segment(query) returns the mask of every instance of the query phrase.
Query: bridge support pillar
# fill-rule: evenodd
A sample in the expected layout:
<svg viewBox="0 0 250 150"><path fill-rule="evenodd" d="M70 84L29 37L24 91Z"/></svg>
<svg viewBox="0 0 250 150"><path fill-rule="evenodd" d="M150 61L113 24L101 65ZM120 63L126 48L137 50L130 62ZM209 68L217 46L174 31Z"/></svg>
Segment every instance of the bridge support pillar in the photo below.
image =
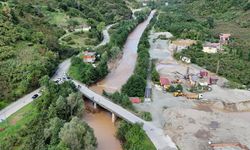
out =
<svg viewBox="0 0 250 150"><path fill-rule="evenodd" d="M94 109L97 109L97 103L94 102L93 105Z"/></svg>
<svg viewBox="0 0 250 150"><path fill-rule="evenodd" d="M115 123L116 119L116 116L113 112L112 114L112 123Z"/></svg>

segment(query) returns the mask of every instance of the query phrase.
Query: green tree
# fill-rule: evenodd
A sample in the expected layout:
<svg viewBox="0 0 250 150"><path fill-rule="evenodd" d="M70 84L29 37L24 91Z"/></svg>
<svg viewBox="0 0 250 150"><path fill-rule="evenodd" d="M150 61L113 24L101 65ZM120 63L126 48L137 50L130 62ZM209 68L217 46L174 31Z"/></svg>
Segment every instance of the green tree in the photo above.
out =
<svg viewBox="0 0 250 150"><path fill-rule="evenodd" d="M44 136L46 140L47 138L50 142L49 141L50 145L54 145L59 143L59 133L64 124L64 121L56 117L51 119L50 119L49 123L49 127L45 129L44 130Z"/></svg>
<svg viewBox="0 0 250 150"><path fill-rule="evenodd" d="M97 29L100 33L105 27L105 22L100 22L97 26Z"/></svg>
<svg viewBox="0 0 250 150"><path fill-rule="evenodd" d="M59 134L59 136L61 140L61 145L65 145L68 148L74 150L84 150L82 149L89 150L95 150L97 144L96 139L94 136L93 131L86 123L82 122L79 118L75 117L68 123L65 123Z"/></svg>
<svg viewBox="0 0 250 150"><path fill-rule="evenodd" d="M178 84L175 89L175 91L183 91L183 88L181 84Z"/></svg>
<svg viewBox="0 0 250 150"><path fill-rule="evenodd" d="M208 17L207 20L208 25L210 29L214 28L214 18L210 17Z"/></svg>
<svg viewBox="0 0 250 150"><path fill-rule="evenodd" d="M146 81L141 76L137 75L132 75L128 80L126 84L122 86L122 92L126 94L130 97L143 97L144 95L146 85Z"/></svg>
<svg viewBox="0 0 250 150"><path fill-rule="evenodd" d="M80 93L71 93L67 98L67 103L70 109L70 116L76 115L77 116L81 116L83 114L84 104Z"/></svg>
<svg viewBox="0 0 250 150"><path fill-rule="evenodd" d="M154 82L158 82L160 77L158 72L157 71L155 67L154 67L152 71L152 79Z"/></svg>

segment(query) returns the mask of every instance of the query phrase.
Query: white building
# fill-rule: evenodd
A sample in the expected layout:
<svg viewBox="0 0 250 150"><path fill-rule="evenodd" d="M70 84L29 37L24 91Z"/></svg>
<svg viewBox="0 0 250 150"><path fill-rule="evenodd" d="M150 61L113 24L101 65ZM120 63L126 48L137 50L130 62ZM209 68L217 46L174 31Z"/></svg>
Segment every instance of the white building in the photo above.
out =
<svg viewBox="0 0 250 150"><path fill-rule="evenodd" d="M221 47L220 43L206 43L205 45L204 43L203 50L202 51L206 53L217 53L220 49L221 51Z"/></svg>

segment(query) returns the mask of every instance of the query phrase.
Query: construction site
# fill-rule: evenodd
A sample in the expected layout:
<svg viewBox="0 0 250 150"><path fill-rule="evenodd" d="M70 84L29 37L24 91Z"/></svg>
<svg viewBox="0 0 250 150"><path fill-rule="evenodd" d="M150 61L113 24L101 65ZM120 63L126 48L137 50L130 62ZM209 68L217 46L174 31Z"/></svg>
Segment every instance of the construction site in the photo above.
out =
<svg viewBox="0 0 250 150"><path fill-rule="evenodd" d="M180 149L191 150L205 150L209 149L222 150L248 150L250 147L250 91L247 90L233 89L226 88L228 80L191 63L190 59L184 56L178 61L173 58L173 54L175 51L179 51L195 43L195 41L189 40L180 40L172 41L169 39L173 36L167 32L162 33L151 33L150 38L150 55L152 60L154 60L156 68L160 76L159 83L153 83L152 96L152 101L149 103L143 103L135 105L138 110L150 111L152 115L154 124L164 129L165 132L172 137ZM164 36L167 38L159 38L159 36ZM219 63L217 69L219 69Z"/></svg>

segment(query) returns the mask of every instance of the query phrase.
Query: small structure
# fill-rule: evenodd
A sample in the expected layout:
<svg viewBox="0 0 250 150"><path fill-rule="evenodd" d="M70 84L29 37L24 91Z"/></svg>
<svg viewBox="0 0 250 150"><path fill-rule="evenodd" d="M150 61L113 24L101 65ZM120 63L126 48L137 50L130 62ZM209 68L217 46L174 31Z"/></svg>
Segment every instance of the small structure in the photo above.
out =
<svg viewBox="0 0 250 150"><path fill-rule="evenodd" d="M218 78L214 77L210 77L209 80L209 84L212 85L213 84L217 84L218 80Z"/></svg>
<svg viewBox="0 0 250 150"><path fill-rule="evenodd" d="M84 54L83 57L84 62L89 63L94 63L96 59L96 52L83 51L85 52L82 54Z"/></svg>
<svg viewBox="0 0 250 150"><path fill-rule="evenodd" d="M200 76L201 78L208 77L208 72L206 71L200 71Z"/></svg>
<svg viewBox="0 0 250 150"><path fill-rule="evenodd" d="M132 103L141 103L141 99L138 97L131 97L130 100Z"/></svg>
<svg viewBox="0 0 250 150"><path fill-rule="evenodd" d="M229 39L230 41L231 34L221 34L219 35L220 39L220 43L221 45L225 45L229 44Z"/></svg>
<svg viewBox="0 0 250 150"><path fill-rule="evenodd" d="M162 86L166 86L170 85L170 82L168 78L164 77L160 77L160 85Z"/></svg>
<svg viewBox="0 0 250 150"><path fill-rule="evenodd" d="M221 51L221 47L220 43L207 43L203 45L203 52L208 53L217 53L220 49Z"/></svg>

